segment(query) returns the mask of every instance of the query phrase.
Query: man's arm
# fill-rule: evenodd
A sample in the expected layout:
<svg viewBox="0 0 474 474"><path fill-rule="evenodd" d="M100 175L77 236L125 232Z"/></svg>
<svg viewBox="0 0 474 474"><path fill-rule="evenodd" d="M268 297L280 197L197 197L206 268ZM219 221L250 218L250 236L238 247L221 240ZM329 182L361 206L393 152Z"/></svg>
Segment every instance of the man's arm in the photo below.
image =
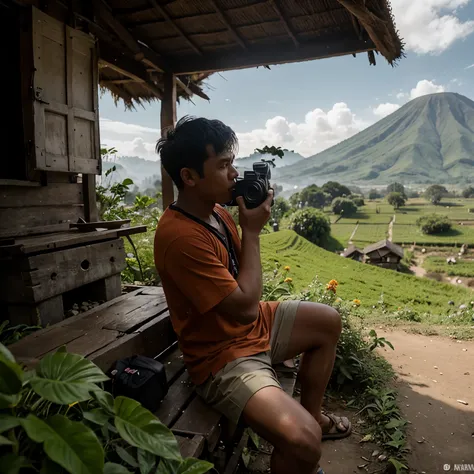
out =
<svg viewBox="0 0 474 474"><path fill-rule="evenodd" d="M262 292L262 271L260 255L260 243L259 236L262 229L270 216L271 210L271 204L273 197L273 191L270 191L269 195L264 203L258 207L250 210L246 208L242 198L238 198L239 208L239 220L242 231L242 244L239 274L237 279L238 287L220 303L215 308L242 324L250 324L258 318L259 304Z"/></svg>

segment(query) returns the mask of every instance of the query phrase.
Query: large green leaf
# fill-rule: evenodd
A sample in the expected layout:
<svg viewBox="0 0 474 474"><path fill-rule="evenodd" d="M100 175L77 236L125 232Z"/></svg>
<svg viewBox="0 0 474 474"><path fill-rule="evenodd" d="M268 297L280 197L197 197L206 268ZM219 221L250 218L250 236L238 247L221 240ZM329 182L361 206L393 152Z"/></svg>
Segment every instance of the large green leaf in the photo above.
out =
<svg viewBox="0 0 474 474"><path fill-rule="evenodd" d="M12 441L5 437L1 435L0 436L0 446L5 445L13 445L14 443ZM1 470L1 466L0 468Z"/></svg>
<svg viewBox="0 0 474 474"><path fill-rule="evenodd" d="M147 451L138 448L138 462L140 470L140 474L149 474L155 466L156 459L155 455Z"/></svg>
<svg viewBox="0 0 474 474"><path fill-rule="evenodd" d="M14 362L7 359L0 355L0 393L10 395L18 393L22 387L22 371L20 366Z"/></svg>
<svg viewBox="0 0 474 474"><path fill-rule="evenodd" d="M102 474L104 463L104 451L94 432L81 422L72 421L62 415L54 415L46 420L42 420L31 414L26 418L22 420L22 424L26 431L29 438L38 443L44 443L44 450L50 459L57 463L72 474Z"/></svg>
<svg viewBox="0 0 474 474"><path fill-rule="evenodd" d="M92 392L92 396L99 404L105 411L111 415L115 415L114 408L114 399L112 395L110 393L103 390L100 390Z"/></svg>
<svg viewBox="0 0 474 474"><path fill-rule="evenodd" d="M0 394L0 409L11 408L15 406L19 403L20 399L20 394L8 395L1 393Z"/></svg>
<svg viewBox="0 0 474 474"><path fill-rule="evenodd" d="M134 468L138 468L138 463L134 456L127 451L127 450L122 447L118 445L115 448L118 455L121 459L129 465Z"/></svg>
<svg viewBox="0 0 474 474"><path fill-rule="evenodd" d="M11 352L8 350L6 346L0 343L0 357L1 357L11 362L15 362L15 359Z"/></svg>
<svg viewBox="0 0 474 474"><path fill-rule="evenodd" d="M110 417L105 411L100 408L96 408L92 410L87 412L83 413L84 418L93 423L103 426L106 424Z"/></svg>
<svg viewBox="0 0 474 474"><path fill-rule="evenodd" d="M168 459L181 460L182 458L180 454L177 441L172 432L163 424L148 410L136 401L125 397L120 396L115 399L114 405L115 415L115 425L123 439L133 446L143 449L163 458Z"/></svg>
<svg viewBox="0 0 474 474"><path fill-rule="evenodd" d="M59 404L69 404L78 401L84 401L91 398L90 391L100 390L96 383L108 380L108 378L102 371L102 370L90 361L79 355L63 352L56 352L49 354L42 359L37 370L38 376L31 379L30 383L34 391L47 400Z"/></svg>
<svg viewBox="0 0 474 474"><path fill-rule="evenodd" d="M193 458L186 458L180 466L177 474L203 474L209 472L213 468L213 464L206 461L201 460Z"/></svg>
<svg viewBox="0 0 474 474"><path fill-rule="evenodd" d="M130 471L123 466L119 464L109 462L104 465L104 474L131 474Z"/></svg>
<svg viewBox="0 0 474 474"><path fill-rule="evenodd" d="M0 433L2 433L18 426L21 424L21 420L19 418L9 415L0 415Z"/></svg>
<svg viewBox="0 0 474 474"><path fill-rule="evenodd" d="M0 457L0 472L3 474L18 474L22 467L27 467L30 465L28 461L24 456L20 456L13 453L10 453Z"/></svg>

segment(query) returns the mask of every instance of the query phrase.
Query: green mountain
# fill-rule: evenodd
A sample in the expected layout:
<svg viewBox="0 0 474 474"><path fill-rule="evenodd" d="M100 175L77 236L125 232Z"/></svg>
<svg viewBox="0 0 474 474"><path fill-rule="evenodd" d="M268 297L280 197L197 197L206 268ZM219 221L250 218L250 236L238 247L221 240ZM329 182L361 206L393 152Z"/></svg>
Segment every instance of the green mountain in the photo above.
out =
<svg viewBox="0 0 474 474"><path fill-rule="evenodd" d="M474 102L466 97L455 93L438 93L414 99L390 115L354 136L318 154L303 160L293 165L281 168L275 176L282 184L303 186L312 183L321 184L329 180L335 180L348 184L368 185L389 183L395 180L406 184L421 183L464 184L474 179Z"/></svg>

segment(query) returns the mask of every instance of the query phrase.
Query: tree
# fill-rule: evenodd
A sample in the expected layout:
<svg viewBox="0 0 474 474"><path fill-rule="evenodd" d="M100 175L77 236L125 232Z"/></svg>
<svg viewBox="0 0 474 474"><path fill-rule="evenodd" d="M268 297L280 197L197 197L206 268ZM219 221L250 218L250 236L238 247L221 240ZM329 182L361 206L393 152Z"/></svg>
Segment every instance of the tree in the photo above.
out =
<svg viewBox="0 0 474 474"><path fill-rule="evenodd" d="M371 189L368 194L368 198L369 200L373 200L378 199L382 197L381 193L375 189Z"/></svg>
<svg viewBox="0 0 474 474"><path fill-rule="evenodd" d="M438 234L447 232L452 229L452 224L448 217L449 216L443 216L435 213L429 215L423 216L418 219L416 223L421 229L424 234Z"/></svg>
<svg viewBox="0 0 474 474"><path fill-rule="evenodd" d="M316 208L323 208L326 202L326 194L317 185L313 184L304 188L300 193L300 200L306 205Z"/></svg>
<svg viewBox="0 0 474 474"><path fill-rule="evenodd" d="M321 211L311 208L307 208L296 211L292 216L290 223L290 228L304 238L317 245L321 246L325 245L329 238L331 231L329 217Z"/></svg>
<svg viewBox="0 0 474 474"><path fill-rule="evenodd" d="M357 206L351 199L339 197L332 201L332 212L335 214L342 215L345 217L349 217L357 212Z"/></svg>
<svg viewBox="0 0 474 474"><path fill-rule="evenodd" d="M365 205L364 199L362 195L352 194L348 197L356 204L357 207L361 207Z"/></svg>
<svg viewBox="0 0 474 474"><path fill-rule="evenodd" d="M277 197L275 200L274 204L271 211L271 216L273 220L279 221L290 208L290 206L288 202L285 198L281 197Z"/></svg>
<svg viewBox="0 0 474 474"><path fill-rule="evenodd" d="M473 198L474 196L474 187L472 186L470 186L468 187L462 191L462 196L465 198Z"/></svg>
<svg viewBox="0 0 474 474"><path fill-rule="evenodd" d="M388 186L386 191L388 195L389 194L395 192L397 192L401 194L405 199L407 198L404 186L401 183L395 182Z"/></svg>
<svg viewBox="0 0 474 474"><path fill-rule="evenodd" d="M334 181L329 181L322 186L323 191L331 196L331 201L338 197L345 197L350 195L351 193L350 189L346 186Z"/></svg>
<svg viewBox="0 0 474 474"><path fill-rule="evenodd" d="M291 206L296 208L301 200L300 197L300 192L299 192L292 194L289 200Z"/></svg>
<svg viewBox="0 0 474 474"><path fill-rule="evenodd" d="M406 198L405 195L399 192L390 192L387 197L387 199L388 203L394 207L394 209L398 209L403 206L404 206L406 202Z"/></svg>
<svg viewBox="0 0 474 474"><path fill-rule="evenodd" d="M445 197L448 193L447 189L443 186L439 185L432 185L426 189L425 194L425 198L435 205L438 205L443 197Z"/></svg>

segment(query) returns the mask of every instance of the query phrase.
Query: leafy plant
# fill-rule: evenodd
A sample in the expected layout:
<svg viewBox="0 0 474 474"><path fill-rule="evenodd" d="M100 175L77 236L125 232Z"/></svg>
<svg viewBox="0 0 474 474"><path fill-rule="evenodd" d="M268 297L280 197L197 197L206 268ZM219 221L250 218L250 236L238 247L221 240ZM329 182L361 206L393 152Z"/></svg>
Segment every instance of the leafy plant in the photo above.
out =
<svg viewBox="0 0 474 474"><path fill-rule="evenodd" d="M21 324L14 326L9 327L10 322L7 320L0 323L0 343L7 345L12 344L18 341L24 337L42 328L41 324L31 326L25 324Z"/></svg>
<svg viewBox="0 0 474 474"><path fill-rule="evenodd" d="M7 473L16 474L24 467L37 472L83 474L160 473L198 474L207 472L214 466L208 462L192 458L183 459L179 451L177 440L171 431L137 401L124 397L114 398L99 386L109 378L93 363L79 355L66 352L64 348L45 356L40 362L36 370L26 371L19 365L6 347L0 344L0 465Z"/></svg>
<svg viewBox="0 0 474 474"><path fill-rule="evenodd" d="M328 217L321 211L311 208L305 208L297 211L292 215L289 226L294 231L311 242L317 245L324 245L327 241L330 234L330 222Z"/></svg>
<svg viewBox="0 0 474 474"><path fill-rule="evenodd" d="M444 216L434 213L424 216L417 219L416 223L421 229L424 234L439 234L447 232L451 230L452 224L448 216Z"/></svg>
<svg viewBox="0 0 474 474"><path fill-rule="evenodd" d="M406 202L406 198L405 195L400 192L392 192L387 195L387 202L391 205L392 205L394 209L398 209L401 207L405 206Z"/></svg>

